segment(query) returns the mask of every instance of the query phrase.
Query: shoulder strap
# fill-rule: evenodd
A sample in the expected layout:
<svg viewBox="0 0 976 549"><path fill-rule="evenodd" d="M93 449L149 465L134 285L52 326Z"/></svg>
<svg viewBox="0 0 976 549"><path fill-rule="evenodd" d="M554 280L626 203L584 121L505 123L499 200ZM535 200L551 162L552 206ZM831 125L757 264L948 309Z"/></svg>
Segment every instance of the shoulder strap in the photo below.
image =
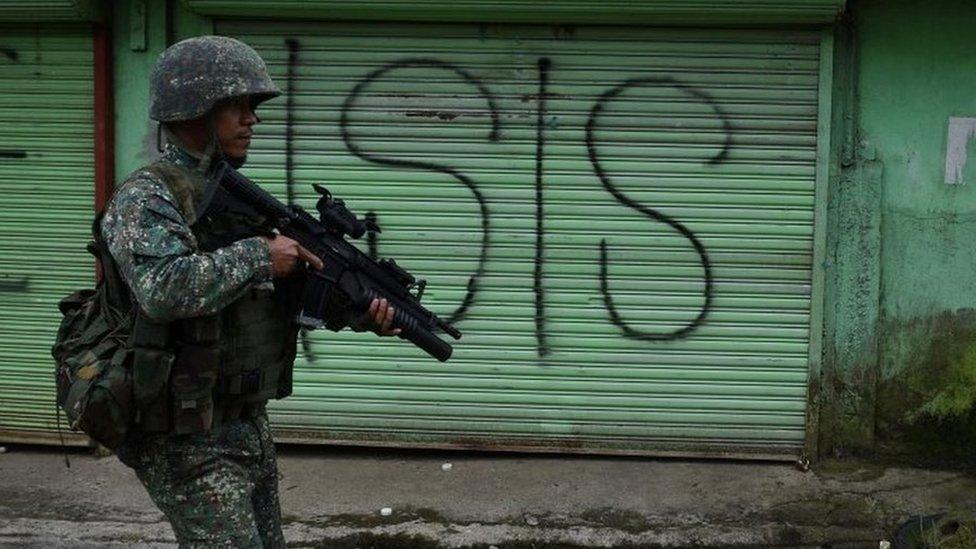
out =
<svg viewBox="0 0 976 549"><path fill-rule="evenodd" d="M133 310L133 298L112 257L107 244L101 233L101 223L104 216L104 210L95 216L92 226L93 241L89 243L88 249L97 259L102 279L102 307L103 313L113 314L113 321L119 322Z"/></svg>

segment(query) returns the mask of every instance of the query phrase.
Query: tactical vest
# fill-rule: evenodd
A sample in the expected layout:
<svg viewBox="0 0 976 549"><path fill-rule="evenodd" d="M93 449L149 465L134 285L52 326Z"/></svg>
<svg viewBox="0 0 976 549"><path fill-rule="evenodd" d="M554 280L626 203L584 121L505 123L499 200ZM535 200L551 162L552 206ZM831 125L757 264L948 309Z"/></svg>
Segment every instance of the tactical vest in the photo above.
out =
<svg viewBox="0 0 976 549"><path fill-rule="evenodd" d="M295 292L277 280L278 290L256 287L214 315L157 323L141 314L137 317L129 343L133 351L133 394L137 409L136 422L143 432L170 432L182 434L206 431L227 421L260 413L268 399L288 396L292 389L292 370L296 354L297 327L287 306L288 297L280 294ZM243 238L270 233L264 219L244 219L224 213L209 213L201 220L196 209L205 186L204 175L161 161L145 168L165 182L194 234L201 252L209 252Z"/></svg>

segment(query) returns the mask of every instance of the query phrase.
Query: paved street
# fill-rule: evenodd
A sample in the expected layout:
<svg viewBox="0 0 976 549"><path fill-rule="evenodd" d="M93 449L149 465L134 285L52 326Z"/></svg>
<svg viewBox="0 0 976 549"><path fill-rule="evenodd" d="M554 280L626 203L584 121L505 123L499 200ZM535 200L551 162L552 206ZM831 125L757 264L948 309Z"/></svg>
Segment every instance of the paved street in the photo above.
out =
<svg viewBox="0 0 976 549"><path fill-rule="evenodd" d="M909 517L956 509L976 509L976 479L964 473L880 467L856 462L828 465L820 471L801 472L791 464L509 454L487 454L288 446L280 449L281 488L288 543L296 547L619 547L690 546L722 547L787 546L876 547ZM71 468L67 469L58 448L10 446L0 457L0 545L14 547L173 547L172 533L131 472L112 457L99 459L84 451L70 450Z"/></svg>

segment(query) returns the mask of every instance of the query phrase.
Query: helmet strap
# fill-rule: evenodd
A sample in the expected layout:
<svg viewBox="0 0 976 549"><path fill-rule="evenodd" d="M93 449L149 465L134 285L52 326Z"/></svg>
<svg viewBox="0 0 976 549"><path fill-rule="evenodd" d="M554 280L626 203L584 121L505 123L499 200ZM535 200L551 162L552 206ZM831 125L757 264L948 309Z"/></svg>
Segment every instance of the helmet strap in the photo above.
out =
<svg viewBox="0 0 976 549"><path fill-rule="evenodd" d="M163 130L163 122L157 122L156 141L156 148L158 153L163 153L164 151Z"/></svg>
<svg viewBox="0 0 976 549"><path fill-rule="evenodd" d="M203 156L199 168L202 172L207 173L210 167L211 163L215 163L214 160L218 161L223 159L223 154L220 148L215 124L213 111L212 110L206 114L206 126L209 137L205 148L202 155Z"/></svg>

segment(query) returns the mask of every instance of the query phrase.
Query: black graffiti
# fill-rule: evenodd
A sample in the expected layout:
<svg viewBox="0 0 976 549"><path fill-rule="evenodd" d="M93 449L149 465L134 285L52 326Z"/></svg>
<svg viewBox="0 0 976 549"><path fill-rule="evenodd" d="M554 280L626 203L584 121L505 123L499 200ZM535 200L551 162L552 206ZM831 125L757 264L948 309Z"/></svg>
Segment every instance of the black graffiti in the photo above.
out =
<svg viewBox="0 0 976 549"><path fill-rule="evenodd" d="M546 341L545 322L545 304L543 282L544 248L544 205L543 186L545 133L544 133L547 95L548 73L551 63L548 58L543 57L538 60L539 88L537 105L535 193L536 203L536 244L533 287L535 295L535 320L537 343L537 352L540 357L548 354L548 346Z"/></svg>
<svg viewBox="0 0 976 549"><path fill-rule="evenodd" d="M725 135L725 141L720 152L709 160L707 164L717 164L726 160L732 145L732 128L727 116L713 99L705 92L679 82L672 78L647 77L628 80L600 95L593 107L586 125L586 144L590 161L596 174L606 189L619 202L673 228L690 242L699 256L704 272L704 302L697 316L682 328L666 333L651 333L637 330L629 326L622 318L616 308L609 289L608 274L607 241L602 239L600 245L600 288L612 322L621 329L626 337L647 341L660 341L680 339L686 337L697 329L706 320L711 308L713 297L713 283L711 265L706 249L697 236L682 223L656 210L631 199L614 185L600 163L594 134L597 120L607 102L615 98L628 89L639 86L649 86L672 87L710 106L722 124Z"/></svg>
<svg viewBox="0 0 976 549"><path fill-rule="evenodd" d="M367 246L369 258L370 257L375 260L379 257L378 252L378 244L377 233L381 231L371 229L367 231ZM378 222L378 215L373 211L368 211L365 216L365 220L368 226L380 229Z"/></svg>
<svg viewBox="0 0 976 549"><path fill-rule="evenodd" d="M733 130L729 119L713 98L706 92L667 77L647 77L627 80L601 94L594 103L585 127L585 141L592 168L606 190L621 204L672 228L691 243L702 265L704 282L703 303L695 318L681 328L665 333L652 333L638 330L629 325L618 312L609 287L608 242L604 237L599 244L599 285L611 322L621 329L625 337L647 341L666 341L687 337L706 321L713 303L714 281L708 252L698 236L679 221L629 197L615 185L601 163L595 136L598 120L606 105L627 90L640 86L673 88L711 108L722 126L724 140L719 151L705 163L713 165L726 161L732 148ZM464 69L450 63L430 58L408 58L392 62L370 72L357 83L345 98L340 115L340 136L348 151L359 159L373 164L431 171L448 175L465 185L476 199L480 209L482 234L478 265L468 281L466 295L448 320L453 323L462 319L473 303L484 270L491 237L487 200L471 178L452 167L424 161L391 157L367 151L350 135L350 117L368 86L391 71L412 68L433 68L452 72L474 87L488 104L491 121L490 141L497 142L500 138L500 119L493 95L480 80ZM559 94L549 92L549 73L553 63L547 58L540 58L537 64L539 79L538 95L522 95L522 102L537 99L535 183L536 208L535 213L536 244L533 283L535 298L535 321L538 353L541 358L550 352L547 341L544 279L545 275L545 201L544 191L547 101ZM299 47L298 40L287 39L288 57L286 132L286 180L289 202L293 202L294 170L294 99ZM409 117L434 118L447 121L453 120L463 113L451 110L419 109L404 112ZM377 232L370 231L367 236L368 254L374 258L379 257ZM303 347L311 360L311 345L303 339ZM367 219L376 222L376 212L367 213Z"/></svg>
<svg viewBox="0 0 976 549"><path fill-rule="evenodd" d="M0 158L23 159L27 157L26 151L20 150L0 150ZM15 63L19 61L19 54L15 49L7 47L0 46L0 53L10 61ZM11 291L4 289L4 281L0 281L0 291Z"/></svg>
<svg viewBox="0 0 976 549"><path fill-rule="evenodd" d="M0 279L0 292L5 293L20 293L28 291L30 286L30 280L28 276L15 279Z"/></svg>
<svg viewBox="0 0 976 549"><path fill-rule="evenodd" d="M289 38L284 41L289 52L287 65L286 92L285 155L285 176L286 200L289 205L295 205L294 183L294 107L295 85L295 72L298 59L299 44L297 40ZM311 340L310 331L306 328L301 328L299 332L303 355L309 363L315 363L317 359Z"/></svg>
<svg viewBox="0 0 976 549"><path fill-rule="evenodd" d="M477 285L484 272L490 238L489 217L486 199L470 177L451 167L427 162L389 157L367 152L354 141L349 131L349 116L354 109L358 98L370 84L393 70L409 68L434 68L453 72L475 87L488 104L492 125L489 140L494 142L500 139L500 126L499 117L494 98L487 88L475 77L467 71L454 65L437 59L427 58L408 58L396 61L372 71L356 84L344 101L340 117L340 131L341 137L350 153L363 160L375 164L432 171L449 175L462 183L471 191L478 203L481 215L482 233L481 248L477 267L469 279L466 294L461 303L448 319L448 323L455 323L462 319L470 307L477 292Z"/></svg>
<svg viewBox="0 0 976 549"><path fill-rule="evenodd" d="M310 335L310 330L306 328L301 328L299 332L301 337L300 339L303 355L309 363L315 363L317 360L311 340Z"/></svg>
<svg viewBox="0 0 976 549"><path fill-rule="evenodd" d="M295 205L294 188L294 115L295 85L295 72L298 59L299 41L290 38L285 40L288 51L287 74L286 84L287 88L286 103L285 148L285 175L287 204Z"/></svg>

